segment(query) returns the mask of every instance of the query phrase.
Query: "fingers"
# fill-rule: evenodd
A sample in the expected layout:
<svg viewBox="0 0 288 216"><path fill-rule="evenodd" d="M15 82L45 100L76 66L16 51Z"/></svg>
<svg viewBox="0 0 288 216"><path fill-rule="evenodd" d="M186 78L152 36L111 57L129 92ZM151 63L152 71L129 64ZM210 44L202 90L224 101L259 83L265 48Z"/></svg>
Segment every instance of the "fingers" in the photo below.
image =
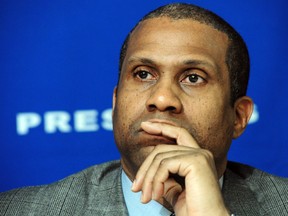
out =
<svg viewBox="0 0 288 216"><path fill-rule="evenodd" d="M173 145L159 145L154 148L154 149L148 156L139 169L135 178L133 185L132 190L136 192L141 190L143 185L144 177L146 180L149 176L149 179L153 178L157 169L158 169L160 163L164 163L162 161L166 158L174 157L174 158L178 155L182 154L185 151L191 150L187 147L183 146L181 150L180 151L179 146ZM169 177L169 173L165 173L168 175Z"/></svg>
<svg viewBox="0 0 288 216"><path fill-rule="evenodd" d="M199 149L193 149L186 147L182 149L174 149L169 146L159 145L155 149L149 156L145 162L144 166L149 166L148 169L144 169L140 168L137 174L133 189L136 191L142 190L142 197L141 201L145 203L149 202L151 199L158 200L163 197L172 205L177 200L180 193L185 189L184 181L188 176L191 185L191 181L198 181L197 184L201 181L201 176L206 175L211 179L217 181L216 174L213 169L207 171L203 167L211 166L214 168L212 154L205 150ZM168 147L170 151L163 151L168 149L165 148ZM212 171L212 175L208 175ZM192 184L193 187L197 185ZM176 174L173 176L170 174Z"/></svg>
<svg viewBox="0 0 288 216"><path fill-rule="evenodd" d="M183 128L178 127L162 123L142 122L141 126L143 130L147 132L148 133L155 135L160 135L175 139L177 144L183 146L181 150L190 150L191 146L193 148L199 148L198 144L196 142L192 136ZM175 153L178 149L179 151L179 146L173 145L167 145L166 144L165 149L156 150L158 149L160 145L156 146L154 151L148 156L141 166L135 178L132 190L136 192L141 190L144 178L145 177L146 179L146 173L149 168L150 170L150 166L156 155L164 151L167 152L171 151L172 153L166 156L169 157L176 154Z"/></svg>
<svg viewBox="0 0 288 216"><path fill-rule="evenodd" d="M174 126L167 124L162 123L142 122L141 125L142 129L148 133L156 135L160 135L175 139L178 145L188 146L196 148L199 148L199 146L195 140L187 130L183 128Z"/></svg>
<svg viewBox="0 0 288 216"><path fill-rule="evenodd" d="M166 152L159 152L164 149L165 145L157 146L154 151L158 151L154 159L151 163L148 170L145 171L145 175L143 175L142 184L137 186L142 192L141 202L146 203L152 200L160 201L164 198L173 208L177 215L184 210L188 212L210 212L212 213L207 215L214 215L214 212L218 211L225 212L225 205L223 201L212 154L205 150L194 149L190 151L186 149ZM185 180L185 185L180 181L176 179L181 177ZM141 172L138 176L142 176ZM226 214L218 214L222 216Z"/></svg>
<svg viewBox="0 0 288 216"><path fill-rule="evenodd" d="M175 179L171 178L171 173L180 175L185 177L185 170L181 166L181 158L183 158L183 155L187 154L186 150L176 150L174 151L170 151L156 154L147 170L143 172L140 169L136 178L142 180L139 182L137 182L136 187L138 187L138 190L142 189L142 197L141 202L145 203L149 202L151 199L158 200L167 192L167 185L165 189L165 185L168 179L173 180L174 185L169 186L174 187L173 190L177 189L176 193L173 191L173 194L178 193L182 191L182 187ZM162 145L162 146L154 151L160 151L161 147L166 147Z"/></svg>
<svg viewBox="0 0 288 216"><path fill-rule="evenodd" d="M159 201L163 198L171 204L177 213L184 211L182 207L185 206L186 211L193 212L202 209L208 211L214 205L215 209L221 207L225 208L222 198L218 182L214 159L212 153L205 149L201 149L197 143L188 131L182 128L162 123L143 122L141 125L142 129L149 134L163 136L174 139L178 145L168 145L162 144L156 145L154 149L148 156L139 169L135 178L132 189L134 191L142 191L142 195L141 199L144 204L153 199Z"/></svg>

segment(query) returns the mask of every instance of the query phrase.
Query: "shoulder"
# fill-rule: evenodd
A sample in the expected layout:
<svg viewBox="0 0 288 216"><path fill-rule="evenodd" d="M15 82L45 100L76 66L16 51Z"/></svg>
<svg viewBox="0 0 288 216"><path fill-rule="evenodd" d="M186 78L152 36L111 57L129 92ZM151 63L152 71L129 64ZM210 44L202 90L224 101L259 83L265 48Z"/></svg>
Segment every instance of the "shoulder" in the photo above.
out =
<svg viewBox="0 0 288 216"><path fill-rule="evenodd" d="M43 212L51 211L51 214L46 215L58 215L60 211L67 212L67 215L74 215L69 213L77 206L83 206L87 200L92 197L94 200L97 196L97 194L106 193L112 188L119 187L121 170L119 161L110 162L93 166L56 182L47 185L28 187L21 188L2 193L0 193L0 215L24 215L33 211L34 215L43 215ZM10 214L6 212L15 212ZM74 209L72 213L76 213Z"/></svg>
<svg viewBox="0 0 288 216"><path fill-rule="evenodd" d="M288 204L288 178L285 178L273 175L250 166L238 163L233 162L229 162L227 166L227 170L225 176L230 187L237 191L237 194L241 194L243 196L237 196L242 200L247 198L247 194L249 194L250 203L253 203L252 200L256 200L254 206L258 206L262 209L263 215L284 215L288 213L288 208L286 207Z"/></svg>
<svg viewBox="0 0 288 216"><path fill-rule="evenodd" d="M37 186L26 187L17 189L2 193L0 193L1 198L7 194L13 194L15 193L20 194L22 191L26 193L37 194L43 191L47 193L55 190L59 191L59 190L63 192L63 190L68 189L72 190L77 189L74 187L80 186L91 185L102 188L104 189L108 187L112 187L117 181L120 174L120 161L112 161L101 164L92 166L81 171L77 173L71 175L65 178L50 184Z"/></svg>
<svg viewBox="0 0 288 216"><path fill-rule="evenodd" d="M243 164L234 162L228 162L227 168L227 172L231 174L232 173L240 179L241 179L252 185L254 184L259 185L259 184L264 186L269 185L272 187L276 187L286 186L285 189L286 189L288 182L288 178L285 178L274 175L268 173L248 165ZM268 188L264 188L262 189L266 189Z"/></svg>
<svg viewBox="0 0 288 216"><path fill-rule="evenodd" d="M74 178L83 180L89 184L95 185L104 188L113 186L115 184L115 180L117 183L118 177L119 177L121 168L120 161L112 161L104 163L97 165L95 165L80 172L75 174L67 178Z"/></svg>

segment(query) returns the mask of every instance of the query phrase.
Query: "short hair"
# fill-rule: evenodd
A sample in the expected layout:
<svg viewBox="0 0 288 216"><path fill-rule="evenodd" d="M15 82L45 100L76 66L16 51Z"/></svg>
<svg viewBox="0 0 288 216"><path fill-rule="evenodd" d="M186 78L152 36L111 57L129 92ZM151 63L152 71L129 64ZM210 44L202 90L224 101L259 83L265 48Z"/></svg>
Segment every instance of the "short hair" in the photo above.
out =
<svg viewBox="0 0 288 216"><path fill-rule="evenodd" d="M135 28L142 22L149 19L163 17L167 17L173 19L173 20L188 19L202 23L212 27L217 30L222 32L226 34L229 40L228 46L225 59L229 73L230 83L230 101L232 106L239 97L246 95L248 85L250 69L250 63L248 50L246 45L243 39L239 33L228 23L223 19L214 13L208 10L192 4L182 3L174 3L162 6L152 11L143 17L134 27L129 33L125 39L120 52L119 67L119 80L124 59L125 59L130 37Z"/></svg>

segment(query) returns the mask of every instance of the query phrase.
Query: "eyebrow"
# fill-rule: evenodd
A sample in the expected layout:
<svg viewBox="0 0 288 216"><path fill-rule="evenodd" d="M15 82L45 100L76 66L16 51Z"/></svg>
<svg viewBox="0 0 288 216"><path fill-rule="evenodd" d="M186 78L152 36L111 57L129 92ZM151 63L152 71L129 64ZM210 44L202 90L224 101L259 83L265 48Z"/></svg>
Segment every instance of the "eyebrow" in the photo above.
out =
<svg viewBox="0 0 288 216"><path fill-rule="evenodd" d="M198 60L186 60L182 62L186 65L190 65L194 66L199 65L203 65L205 66L212 67L214 66L210 63L206 61Z"/></svg>
<svg viewBox="0 0 288 216"><path fill-rule="evenodd" d="M201 65L208 68L212 69L216 74L218 76L222 76L219 70L220 70L218 65L216 64L214 64L208 61L198 60L184 60L183 63L188 66L196 66Z"/></svg>
<svg viewBox="0 0 288 216"><path fill-rule="evenodd" d="M155 66L157 65L156 62L151 59L147 58L137 57L132 57L132 58L128 60L128 64L134 63L135 62L139 62L144 64L155 65Z"/></svg>
<svg viewBox="0 0 288 216"><path fill-rule="evenodd" d="M184 60L182 63L186 65L190 65L194 66L198 65L202 65L210 67L214 67L214 65L206 61L198 60ZM140 62L144 64L158 65L156 63L156 62L151 59L147 58L137 57L132 57L132 58L128 60L128 63Z"/></svg>
<svg viewBox="0 0 288 216"><path fill-rule="evenodd" d="M190 59L182 61L183 64L189 66L197 66L201 65L206 67L211 68L218 74L216 75L220 75L219 73L219 69L217 65L214 65L214 64L207 61L200 60L194 59ZM153 60L149 58L141 57L130 57L132 58L128 60L128 64L133 64L135 62L139 62L143 64L146 64L157 67L157 63Z"/></svg>
<svg viewBox="0 0 288 216"><path fill-rule="evenodd" d="M216 64L210 63L209 61L197 60L185 60L183 63L186 65L196 66L198 65L202 65L209 68L214 69L212 70L216 72L215 73L219 76L221 75L219 71L219 66Z"/></svg>

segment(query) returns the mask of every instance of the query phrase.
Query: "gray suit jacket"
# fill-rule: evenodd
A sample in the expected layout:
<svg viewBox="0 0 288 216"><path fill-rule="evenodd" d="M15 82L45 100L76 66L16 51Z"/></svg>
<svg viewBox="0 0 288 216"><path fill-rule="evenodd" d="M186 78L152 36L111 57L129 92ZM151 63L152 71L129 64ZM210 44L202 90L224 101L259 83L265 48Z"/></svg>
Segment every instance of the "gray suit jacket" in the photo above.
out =
<svg viewBox="0 0 288 216"><path fill-rule="evenodd" d="M0 216L24 216L28 215L43 216L68 216L72 215L91 216L102 216L100 215L115 216L128 215L127 210L123 196L121 184L121 167L119 161L115 161L91 167L52 184L41 186L23 188L5 192L0 194ZM242 215L257 216L262 215L281 216L288 215L288 179L285 179L273 176L248 166L229 162L224 178L223 195L227 206L232 212L238 216Z"/></svg>

